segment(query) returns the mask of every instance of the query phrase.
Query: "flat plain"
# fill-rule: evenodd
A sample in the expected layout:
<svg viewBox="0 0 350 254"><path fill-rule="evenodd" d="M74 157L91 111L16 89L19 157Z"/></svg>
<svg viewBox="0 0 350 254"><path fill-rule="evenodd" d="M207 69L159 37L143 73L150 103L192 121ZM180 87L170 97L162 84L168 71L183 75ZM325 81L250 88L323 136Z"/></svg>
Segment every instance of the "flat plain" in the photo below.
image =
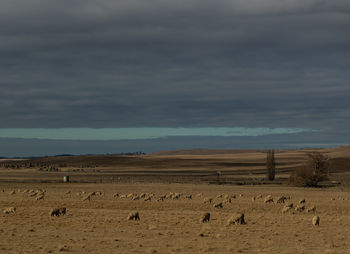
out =
<svg viewBox="0 0 350 254"><path fill-rule="evenodd" d="M237 151L223 152L193 151L136 156L120 156L52 157L21 161L2 161L0 189L0 253L183 253L350 253L350 190L347 180L349 147L322 151L334 159L334 171L331 175L331 182L337 184L316 188L293 187L287 184L289 171L304 161L307 150L277 152L277 173L275 184L264 181L264 167L265 153L258 151ZM246 225L227 224L231 216L244 213ZM66 207L66 213L59 216L51 216L50 209ZM127 220L129 213L138 211L141 220ZM312 225L313 216L320 216L320 226ZM62 183L62 175L70 175L71 183ZM210 222L201 222L204 213L210 213ZM282 214L283 207L293 202L293 208ZM305 210L295 211L298 206L305 205ZM274 202L264 201L269 194ZM277 202L280 197L285 197L284 202ZM306 203L299 204L304 198ZM222 207L213 207L222 203Z"/></svg>

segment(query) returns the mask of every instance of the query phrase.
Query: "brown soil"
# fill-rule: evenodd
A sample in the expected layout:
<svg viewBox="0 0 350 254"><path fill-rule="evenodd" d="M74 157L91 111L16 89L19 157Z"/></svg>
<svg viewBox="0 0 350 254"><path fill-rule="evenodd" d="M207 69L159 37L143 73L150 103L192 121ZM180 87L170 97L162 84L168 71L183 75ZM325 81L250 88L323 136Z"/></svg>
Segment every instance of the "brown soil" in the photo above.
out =
<svg viewBox="0 0 350 254"><path fill-rule="evenodd" d="M197 184L95 184L79 183L59 184L1 183L0 188L0 208L16 207L16 214L0 214L0 253L57 253L66 251L70 253L245 253L347 253L350 248L350 192L349 188L311 189L271 186L230 186ZM316 227L312 225L313 213L300 212L281 213L283 204L264 203L262 198L252 201L252 197L260 194L264 196L271 195L276 200L280 195L291 196L290 201L297 205L300 199L306 198L306 207L316 206L316 214L320 216L320 226ZM112 197L117 191L120 196L130 194L153 193L152 201L136 200L129 198ZM247 225L226 225L229 218L239 212L244 212ZM214 208L212 204L202 202L207 197L212 197L215 203L225 200L224 195L235 195L230 204L223 202L223 208ZM23 191L42 189L46 191L44 200L38 200ZM49 216L50 208L67 207L67 214L56 217ZM160 196L170 192L177 192L182 194L179 199L167 199L163 201L156 201ZM127 215L133 211L139 211L141 221L127 221ZM210 211L211 217L209 224L200 222L201 215ZM100 191L102 195L92 196L90 201L81 201L87 193ZM192 199L184 198L191 193Z"/></svg>

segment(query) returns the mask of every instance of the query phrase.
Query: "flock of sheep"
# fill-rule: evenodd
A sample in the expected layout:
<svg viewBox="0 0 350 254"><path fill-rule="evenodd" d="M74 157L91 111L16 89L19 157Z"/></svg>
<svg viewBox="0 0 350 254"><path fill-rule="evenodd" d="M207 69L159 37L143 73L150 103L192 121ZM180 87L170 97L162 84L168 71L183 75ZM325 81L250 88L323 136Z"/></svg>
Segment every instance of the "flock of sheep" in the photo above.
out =
<svg viewBox="0 0 350 254"><path fill-rule="evenodd" d="M282 213L299 213L304 212L316 214L316 207L312 206L306 207L306 199L301 199L296 206L290 202L291 198L290 196L280 196L275 200L270 194L264 198L262 195L252 196L252 203L261 200L267 204L271 203L284 205L281 210ZM175 193L171 192L157 197L154 193L143 193L139 194L133 193L126 194L118 193L113 193L113 198L137 200L142 200L146 202L149 202L153 200L160 202L167 200L172 200L185 199L192 200L194 195L185 195L181 193ZM203 201L206 204L212 204L213 207L218 209L223 208L225 204L230 203L236 198L236 195L221 194L216 196L216 200L220 200L215 203L213 198L209 197L204 198ZM36 200L44 200L46 191L42 189L35 190L14 190L9 193L11 195L18 193L24 193ZM231 224L239 225L246 224L245 219L245 213L239 213L234 215L227 220L227 225L233 225ZM95 196L103 196L104 192L96 191L87 193L83 191L76 194L81 197L81 201L90 201ZM52 208L49 212L49 216L57 216L66 215L67 210L64 206L59 208ZM140 212L134 211L127 216L127 220L140 220ZM210 213L208 212L200 216L200 222L205 223L210 222ZM3 214L16 214L16 207L8 207L3 210ZM312 218L312 223L314 226L318 226L320 222L320 217L316 215ZM204 195L200 193L196 196L200 198ZM67 194L71 194L71 190L65 193ZM243 196L241 193L239 196Z"/></svg>

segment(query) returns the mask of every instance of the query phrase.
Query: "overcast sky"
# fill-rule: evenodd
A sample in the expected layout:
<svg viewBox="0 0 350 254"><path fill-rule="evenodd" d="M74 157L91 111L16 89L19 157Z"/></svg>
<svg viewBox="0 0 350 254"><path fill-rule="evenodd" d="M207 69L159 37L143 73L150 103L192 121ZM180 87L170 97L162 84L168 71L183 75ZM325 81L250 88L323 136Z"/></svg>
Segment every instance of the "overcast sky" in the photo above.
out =
<svg viewBox="0 0 350 254"><path fill-rule="evenodd" d="M83 0L1 0L0 8L0 128L103 128L134 127L249 127L322 129L330 138L333 134L335 140L342 133L342 142L349 140L350 112L350 1L302 0L147 0L103 0L99 1Z"/></svg>

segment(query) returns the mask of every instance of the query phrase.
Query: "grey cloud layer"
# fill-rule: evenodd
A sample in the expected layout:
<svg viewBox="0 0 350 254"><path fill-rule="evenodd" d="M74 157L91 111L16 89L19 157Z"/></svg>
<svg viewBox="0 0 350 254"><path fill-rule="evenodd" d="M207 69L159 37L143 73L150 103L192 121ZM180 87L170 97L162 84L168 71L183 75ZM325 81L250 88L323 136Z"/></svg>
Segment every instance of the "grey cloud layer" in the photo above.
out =
<svg viewBox="0 0 350 254"><path fill-rule="evenodd" d="M350 124L350 92L348 67L350 63L350 1L283 1L277 0L255 1L163 0L96 1L84 0L67 1L41 0L5 0L0 3L0 114L5 121L0 121L0 127L112 127L173 126L195 127L203 126L294 127L339 130Z"/></svg>

